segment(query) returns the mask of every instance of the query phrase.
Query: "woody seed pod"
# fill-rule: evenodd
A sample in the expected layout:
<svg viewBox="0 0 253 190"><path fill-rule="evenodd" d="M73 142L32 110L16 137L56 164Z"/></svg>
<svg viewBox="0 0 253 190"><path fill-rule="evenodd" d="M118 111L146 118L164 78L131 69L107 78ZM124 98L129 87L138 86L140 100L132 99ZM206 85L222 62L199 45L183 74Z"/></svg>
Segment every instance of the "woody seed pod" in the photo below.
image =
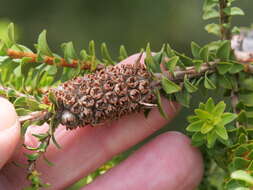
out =
<svg viewBox="0 0 253 190"><path fill-rule="evenodd" d="M60 85L56 88L50 90L55 96L57 103L57 110L61 124L65 125L68 129L72 129L90 124L91 125L96 125L101 124L109 120L114 120L120 117L143 110L148 108L143 103L153 104L156 100L155 95L152 93L155 86L152 81L150 73L146 70L145 66L137 62L135 64L127 65L120 64L115 66L109 66L92 74L87 74L82 77L77 77Z"/></svg>

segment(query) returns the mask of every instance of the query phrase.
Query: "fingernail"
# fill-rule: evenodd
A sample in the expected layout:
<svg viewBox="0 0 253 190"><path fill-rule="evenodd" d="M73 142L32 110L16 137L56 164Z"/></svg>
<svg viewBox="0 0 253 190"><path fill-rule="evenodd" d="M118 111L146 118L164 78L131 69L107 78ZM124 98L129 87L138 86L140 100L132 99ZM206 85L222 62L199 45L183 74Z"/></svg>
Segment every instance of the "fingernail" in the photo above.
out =
<svg viewBox="0 0 253 190"><path fill-rule="evenodd" d="M0 98L0 132L13 126L17 123L18 117L15 110L14 106L7 100L1 97Z"/></svg>

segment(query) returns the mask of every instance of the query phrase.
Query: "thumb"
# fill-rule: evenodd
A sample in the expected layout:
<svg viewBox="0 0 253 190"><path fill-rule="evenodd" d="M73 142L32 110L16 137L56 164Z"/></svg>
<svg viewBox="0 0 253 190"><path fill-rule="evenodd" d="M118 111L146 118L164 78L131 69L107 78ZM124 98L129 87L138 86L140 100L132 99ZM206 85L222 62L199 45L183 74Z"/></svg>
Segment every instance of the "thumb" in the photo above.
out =
<svg viewBox="0 0 253 190"><path fill-rule="evenodd" d="M9 160L15 149L19 141L20 133L20 126L18 121L18 117L13 106L9 101L5 99L0 97L0 169L2 168L5 163Z"/></svg>

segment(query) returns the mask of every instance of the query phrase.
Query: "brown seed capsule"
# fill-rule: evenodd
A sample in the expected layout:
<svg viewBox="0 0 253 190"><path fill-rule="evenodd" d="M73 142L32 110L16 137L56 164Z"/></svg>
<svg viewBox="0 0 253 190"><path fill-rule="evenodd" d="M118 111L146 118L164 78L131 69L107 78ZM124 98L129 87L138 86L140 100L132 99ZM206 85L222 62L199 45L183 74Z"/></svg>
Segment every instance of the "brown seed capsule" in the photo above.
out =
<svg viewBox="0 0 253 190"><path fill-rule="evenodd" d="M75 126L78 122L78 121L75 115L70 112L66 110L67 111L63 111L61 118L61 123L64 125L69 126L73 126L71 125Z"/></svg>
<svg viewBox="0 0 253 190"><path fill-rule="evenodd" d="M130 99L134 102L136 102L140 101L141 95L139 91L135 89L133 89L129 91L129 95Z"/></svg>
<svg viewBox="0 0 253 190"><path fill-rule="evenodd" d="M154 86L151 82L152 81L151 76L143 65L138 63L130 65L124 65L110 66L100 70L92 74L87 74L82 77L77 77L60 85L56 89L51 89L51 91L55 96L58 107L56 108L60 115L61 123L67 126L68 129L73 129L77 127L81 127L88 124L94 125L103 123L109 120L114 120L119 118L122 116L137 112L146 109L145 103L155 103L156 99L152 93Z"/></svg>

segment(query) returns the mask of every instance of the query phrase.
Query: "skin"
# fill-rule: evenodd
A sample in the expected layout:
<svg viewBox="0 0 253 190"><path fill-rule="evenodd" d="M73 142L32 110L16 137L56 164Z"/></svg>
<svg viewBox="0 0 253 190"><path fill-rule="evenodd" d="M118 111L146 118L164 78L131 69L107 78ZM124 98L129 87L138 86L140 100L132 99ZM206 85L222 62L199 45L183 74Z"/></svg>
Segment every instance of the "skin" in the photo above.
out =
<svg viewBox="0 0 253 190"><path fill-rule="evenodd" d="M67 131L63 126L59 126L56 132L56 139L62 148L58 149L52 144L45 155L55 165L50 167L43 160L39 160L37 167L42 174L42 179L52 185L49 189L60 190L68 187L79 179L93 171L114 156L136 144L167 124L170 121L163 119L157 109L153 109L147 118L141 113L123 117L122 119L99 126L93 127L89 126L71 131ZM167 132L158 136L143 146L117 166L98 178L92 183L85 187L84 190L143 190L194 190L199 183L203 174L203 162L199 150L191 146L190 141L185 135L177 132ZM47 125L39 127L37 126L30 127L24 139L20 138L20 124L17 122L18 118L12 104L3 98L0 98L0 190L18 190L27 185L25 177L25 169L14 165L10 162L26 163L23 153L27 151L22 148L23 140L27 145L36 146L37 140L30 134L43 132L47 129ZM170 120L175 116L180 108L178 104L164 101L164 107L169 116ZM139 55L134 55L123 61L122 64L132 63Z"/></svg>

